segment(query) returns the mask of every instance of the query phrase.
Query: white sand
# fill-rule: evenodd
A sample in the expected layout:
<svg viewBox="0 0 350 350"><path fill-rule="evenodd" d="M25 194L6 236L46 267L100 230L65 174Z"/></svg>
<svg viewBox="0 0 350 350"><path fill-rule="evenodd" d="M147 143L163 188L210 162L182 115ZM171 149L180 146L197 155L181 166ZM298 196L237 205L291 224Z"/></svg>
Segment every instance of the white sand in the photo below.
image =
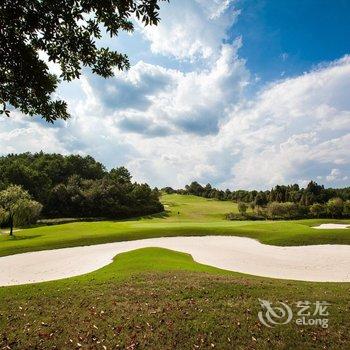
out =
<svg viewBox="0 0 350 350"><path fill-rule="evenodd" d="M84 274L98 269L110 263L115 255L120 253L144 247L159 247L187 253L192 255L195 261L220 268L254 275L285 279L312 281L350 282L350 245L325 245L282 247L264 245L254 239L230 236L206 236L202 237L175 237L148 239L52 250L19 254L0 258L0 286L24 284L60 279Z"/></svg>
<svg viewBox="0 0 350 350"><path fill-rule="evenodd" d="M322 224L318 226L313 227L311 228L320 229L347 229L350 225L348 224L335 224L330 223L326 224Z"/></svg>

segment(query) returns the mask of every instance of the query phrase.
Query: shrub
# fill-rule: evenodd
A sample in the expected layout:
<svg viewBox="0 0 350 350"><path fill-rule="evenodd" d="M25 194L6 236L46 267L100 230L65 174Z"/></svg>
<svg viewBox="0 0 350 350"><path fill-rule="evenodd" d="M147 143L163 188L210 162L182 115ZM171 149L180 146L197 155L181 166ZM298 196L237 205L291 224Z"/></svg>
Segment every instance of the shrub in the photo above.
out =
<svg viewBox="0 0 350 350"><path fill-rule="evenodd" d="M290 202L281 203L277 202L272 202L267 205L267 215L268 217L273 219L278 218L296 218L300 216L299 206L297 204Z"/></svg>
<svg viewBox="0 0 350 350"><path fill-rule="evenodd" d="M310 208L310 213L314 216L318 218L319 218L326 215L327 213L327 209L326 205L319 203L314 203Z"/></svg>
<svg viewBox="0 0 350 350"><path fill-rule="evenodd" d="M327 211L328 213L332 218L337 217L341 217L342 213L343 213L344 203L342 199L340 198L331 198L327 203Z"/></svg>
<svg viewBox="0 0 350 350"><path fill-rule="evenodd" d="M348 201L344 202L343 209L343 215L349 217L350 215L350 200L346 200Z"/></svg>
<svg viewBox="0 0 350 350"><path fill-rule="evenodd" d="M248 208L248 205L247 204L243 202L239 202L238 205L238 210L241 214L245 214Z"/></svg>

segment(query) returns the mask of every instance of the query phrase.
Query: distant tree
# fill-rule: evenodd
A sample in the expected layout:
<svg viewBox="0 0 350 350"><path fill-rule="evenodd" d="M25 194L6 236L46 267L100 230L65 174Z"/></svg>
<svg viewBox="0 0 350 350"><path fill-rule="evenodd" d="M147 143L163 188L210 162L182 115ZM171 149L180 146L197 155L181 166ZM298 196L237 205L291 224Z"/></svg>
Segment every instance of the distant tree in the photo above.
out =
<svg viewBox="0 0 350 350"><path fill-rule="evenodd" d="M350 216L350 200L348 200L344 202L343 211L343 215L346 216Z"/></svg>
<svg viewBox="0 0 350 350"><path fill-rule="evenodd" d="M294 203L290 202L281 203L279 202L272 202L267 204L267 213L268 217L273 218L285 218L287 219L294 218L298 217L299 211L298 205Z"/></svg>
<svg viewBox="0 0 350 350"><path fill-rule="evenodd" d="M152 190L152 194L154 197L155 198L159 199L161 195L161 193L157 187L156 187Z"/></svg>
<svg viewBox="0 0 350 350"><path fill-rule="evenodd" d="M327 203L327 210L328 212L332 218L337 217L341 217L343 212L343 208L344 204L342 199L340 198L331 198Z"/></svg>
<svg viewBox="0 0 350 350"><path fill-rule="evenodd" d="M124 166L120 166L122 167L114 168L110 171L110 177L114 180L122 184L129 183L131 182L132 177L129 171Z"/></svg>
<svg viewBox="0 0 350 350"><path fill-rule="evenodd" d="M310 206L310 213L314 216L318 218L326 214L327 213L327 209L325 205L320 203L314 203L314 204Z"/></svg>
<svg viewBox="0 0 350 350"><path fill-rule="evenodd" d="M190 184L191 185L186 185L186 189L188 193L194 195L198 196L202 196L203 192L204 192L204 188L196 181L195 181ZM217 196L216 192L213 196Z"/></svg>
<svg viewBox="0 0 350 350"><path fill-rule="evenodd" d="M256 196L254 202L255 206L258 207L262 207L266 205L267 205L268 201L265 193L263 192L259 192Z"/></svg>
<svg viewBox="0 0 350 350"><path fill-rule="evenodd" d="M314 181L310 181L307 186L306 189L307 192L312 194L316 196L320 194L324 188L323 186L319 185L315 182Z"/></svg>
<svg viewBox="0 0 350 350"><path fill-rule="evenodd" d="M63 158L64 163L64 169L67 178L72 175L76 174L85 179L101 179L105 175L106 171L105 167L99 162L98 162L92 157L88 155L84 157L77 155L69 155ZM45 154L42 155L45 156Z"/></svg>
<svg viewBox="0 0 350 350"><path fill-rule="evenodd" d="M325 202L324 193L324 186L319 185L315 182L314 181L310 181L305 190L304 197L304 204L307 205L311 205L316 202L322 203Z"/></svg>
<svg viewBox="0 0 350 350"><path fill-rule="evenodd" d="M144 25L157 25L159 21L159 2L164 0L100 0L96 1L84 0L67 1L63 0L43 0L39 1L27 0L1 0L0 8L0 112L9 116L10 112L7 103L19 109L25 114L34 115L38 114L51 123L57 119L67 119L69 116L66 103L61 100L52 100L52 96L56 89L60 79L55 75L50 73L46 62L38 56L40 51L47 54L48 60L59 64L62 72L60 78L67 81L77 78L81 75L82 66L91 66L92 72L104 77L112 76L114 67L120 70L129 69L129 61L127 55L99 46L96 40L101 39L103 29L112 37L118 35L120 31L132 32L134 28L131 18L134 14Z"/></svg>
<svg viewBox="0 0 350 350"><path fill-rule="evenodd" d="M204 188L203 193L202 195L207 198L211 197L210 196L211 190L212 192L212 187L210 183L208 183Z"/></svg>
<svg viewBox="0 0 350 350"><path fill-rule="evenodd" d="M124 167L120 167L107 172L103 165L90 156L47 154L42 152L33 154L29 153L0 156L0 190L5 189L12 184L19 185L31 195L33 199L43 204L43 217L104 217L117 218L156 213L163 210L159 198L159 193L155 190L147 189L139 191L135 197L132 191L142 185L130 182L132 178L128 170ZM141 205L140 197L143 197Z"/></svg>
<svg viewBox="0 0 350 350"><path fill-rule="evenodd" d="M254 190L250 192L249 195L249 202L253 202L254 201L256 196L258 193L256 190Z"/></svg>
<svg viewBox="0 0 350 350"><path fill-rule="evenodd" d="M161 191L165 192L167 194L172 194L177 192L171 187L168 186L161 189Z"/></svg>
<svg viewBox="0 0 350 350"><path fill-rule="evenodd" d="M14 235L13 234L13 229L14 225L19 225L32 223L36 221L40 214L42 208L41 204L37 202L32 200L28 192L24 190L19 186L13 185L4 190L0 191L0 206L1 212L3 219L9 223L10 227L10 236Z"/></svg>
<svg viewBox="0 0 350 350"><path fill-rule="evenodd" d="M10 179L9 183L18 185L22 187L27 190L32 196L41 200L44 196L44 194L47 190L50 185L50 179L43 173L34 168L29 165L23 163L19 158L15 160L2 169L0 168L3 172L3 178Z"/></svg>
<svg viewBox="0 0 350 350"><path fill-rule="evenodd" d="M273 218L278 217L282 217L283 211L279 202L273 201L275 202L272 202L268 203L267 208L267 213L268 217Z"/></svg>
<svg viewBox="0 0 350 350"><path fill-rule="evenodd" d="M248 205L247 204L243 202L239 202L238 205L238 210L242 215L245 214L248 208Z"/></svg>

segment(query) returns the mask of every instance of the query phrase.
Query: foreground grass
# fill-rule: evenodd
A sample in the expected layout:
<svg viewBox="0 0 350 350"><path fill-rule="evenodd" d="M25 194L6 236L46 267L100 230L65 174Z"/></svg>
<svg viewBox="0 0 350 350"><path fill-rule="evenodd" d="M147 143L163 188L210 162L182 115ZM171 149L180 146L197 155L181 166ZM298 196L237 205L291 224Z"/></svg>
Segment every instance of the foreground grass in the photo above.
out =
<svg viewBox="0 0 350 350"><path fill-rule="evenodd" d="M349 349L350 339L349 295L350 283L309 283L262 278L234 273L195 263L189 255L158 248L146 248L118 255L112 264L90 274L68 279L38 284L0 288L0 349L7 349L131 349L272 349ZM19 231L13 239L4 235L0 236L0 256L29 251L164 236L189 235L234 235L252 237L269 244L284 245L319 244L333 243L350 244L349 230L315 230L310 227L325 222L337 222L333 220L311 220L276 222L226 221L223 214L237 210L231 202L220 202L197 197L169 195L162 198L167 212L155 216L125 221L81 222L33 228ZM269 300L273 302L283 301L292 306L298 301L308 300L313 303L318 300L330 302L329 328L313 326L299 326L294 323L267 328L258 321L257 314L260 310L258 298Z"/></svg>
<svg viewBox="0 0 350 350"><path fill-rule="evenodd" d="M43 226L19 231L15 233L15 237L11 238L6 235L0 235L0 256L24 252L76 246L155 237L170 236L207 235L231 235L251 237L257 239L263 243L277 245L342 244L350 244L350 230L316 230L310 227L321 223L332 222L350 223L350 220L327 220L271 221L225 221L225 213L237 210L236 204L229 202L222 202L193 196L165 195L162 199L167 212L153 216L122 221L84 222L69 223L55 226Z"/></svg>
<svg viewBox="0 0 350 350"><path fill-rule="evenodd" d="M0 288L0 348L8 349L159 349L348 349L350 342L349 294L350 284L320 283L308 283L267 279L227 272L196 263L188 255L158 248L147 248L119 255L113 263L95 272L76 278L32 285ZM260 309L258 298L286 302L291 305L298 300L325 300L330 302L329 328L310 326L299 326L294 323L267 328L258 321L257 314Z"/></svg>

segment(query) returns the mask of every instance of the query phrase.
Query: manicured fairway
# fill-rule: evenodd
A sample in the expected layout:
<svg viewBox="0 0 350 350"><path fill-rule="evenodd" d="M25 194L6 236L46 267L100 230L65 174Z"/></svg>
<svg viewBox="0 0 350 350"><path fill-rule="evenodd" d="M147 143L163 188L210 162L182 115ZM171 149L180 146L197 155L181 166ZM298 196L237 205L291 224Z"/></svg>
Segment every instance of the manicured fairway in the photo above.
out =
<svg viewBox="0 0 350 350"><path fill-rule="evenodd" d="M158 248L146 248L118 255L112 264L90 274L70 279L30 285L0 288L0 348L11 349L239 349L350 349L350 325L349 308L350 283L309 283L262 278L225 271L195 263L189 255ZM115 222L75 223L29 229L16 232L16 238L12 240L2 235L0 243L0 254L5 255L19 252L159 236L219 234L229 234L252 237L269 244L286 245L329 243L350 244L350 230L314 230L311 226L336 220L310 220L287 222L231 222L223 220L225 213L234 209L234 203L211 201L201 198L170 195L162 198L168 209L167 214L152 218ZM329 327L311 326L300 326L294 322L269 328L259 322L257 315L261 309L258 298L275 302L282 301L295 308L297 301L329 301Z"/></svg>
<svg viewBox="0 0 350 350"><path fill-rule="evenodd" d="M224 219L227 212L236 210L236 204L229 202L223 202L191 196L171 195L165 195L162 199L166 209L165 213L150 217L132 220L119 221L83 222L71 223L53 226L45 226L23 230L16 232L14 239L4 235L0 236L0 256L23 252L66 247L154 237L188 235L233 235L250 237L258 239L262 243L277 245L342 244L350 244L350 230L316 230L310 227L329 222L350 223L350 220L326 220L272 221L228 221Z"/></svg>

